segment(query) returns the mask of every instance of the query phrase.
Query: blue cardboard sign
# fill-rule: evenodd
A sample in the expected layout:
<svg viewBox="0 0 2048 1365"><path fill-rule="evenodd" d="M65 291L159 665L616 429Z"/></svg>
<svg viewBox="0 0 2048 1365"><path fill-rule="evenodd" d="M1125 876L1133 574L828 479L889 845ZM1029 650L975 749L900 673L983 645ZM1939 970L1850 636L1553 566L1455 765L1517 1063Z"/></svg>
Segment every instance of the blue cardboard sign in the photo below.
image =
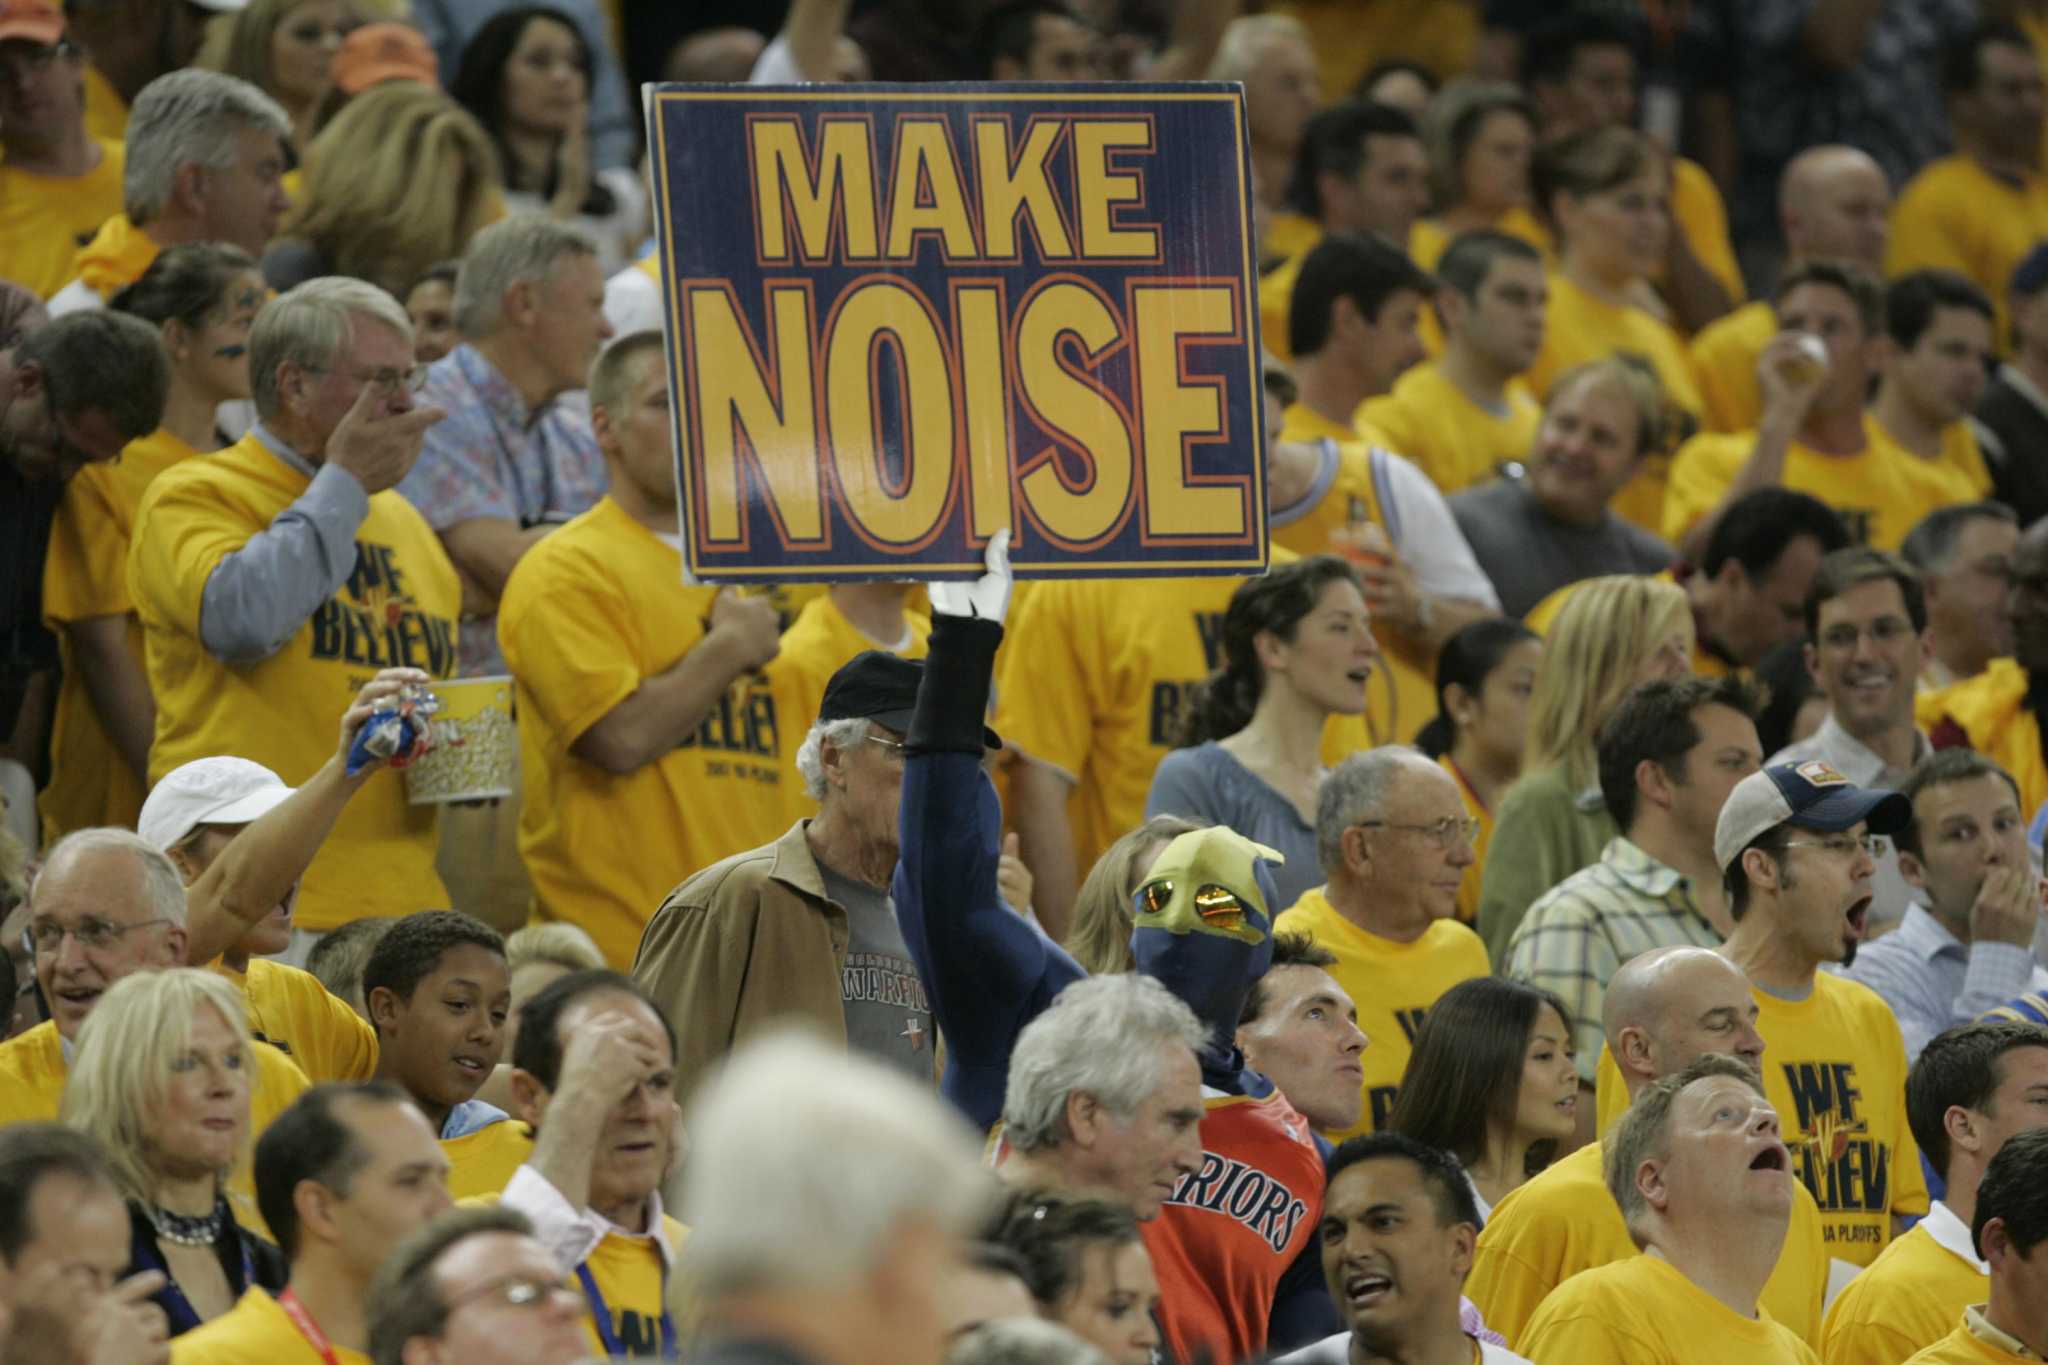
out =
<svg viewBox="0 0 2048 1365"><path fill-rule="evenodd" d="M975 575L994 530L1012 528L1012 563L1020 577L1254 574L1267 562L1263 411L1245 118L1235 84L951 86L657 87L647 96L686 570L699 581L774 582Z"/></svg>

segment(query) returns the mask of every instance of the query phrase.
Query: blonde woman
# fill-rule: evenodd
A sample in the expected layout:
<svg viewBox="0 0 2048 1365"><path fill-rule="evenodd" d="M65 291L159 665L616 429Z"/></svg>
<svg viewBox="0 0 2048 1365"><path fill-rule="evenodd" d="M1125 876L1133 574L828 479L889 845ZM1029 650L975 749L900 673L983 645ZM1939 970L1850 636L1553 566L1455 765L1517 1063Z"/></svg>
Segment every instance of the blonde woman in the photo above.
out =
<svg viewBox="0 0 2048 1365"><path fill-rule="evenodd" d="M1062 946L1090 974L1115 974L1131 970L1130 940L1134 915L1132 900L1164 847L1178 836L1204 827L1202 823L1171 814L1154 815L1110 845L1097 860L1082 882L1073 906L1070 933Z"/></svg>
<svg viewBox="0 0 2048 1365"><path fill-rule="evenodd" d="M279 1250L239 1222L227 1186L228 1173L248 1159L255 1064L241 997L225 979L204 970L181 968L128 975L107 991L80 1029L60 1110L61 1121L101 1142L128 1203L132 1236L128 1275L155 1269L167 1280L155 1298L175 1337L229 1310L252 1285L276 1292L285 1286L288 1269Z"/></svg>
<svg viewBox="0 0 2048 1365"><path fill-rule="evenodd" d="M278 101L292 121L294 146L302 150L311 142L317 112L328 90L333 59L349 33L373 16L359 0L249 0L248 4L210 30L197 65L247 80Z"/></svg>
<svg viewBox="0 0 2048 1365"><path fill-rule="evenodd" d="M1642 576L1610 576L1587 581L1570 594L1547 638L1529 713L1529 737L1523 775L1501 801L1482 879L1477 926L1497 964L1529 904L1568 875L1593 862L1618 830L1599 793L1594 737L1600 723L1627 692L1645 681L1683 676L1690 670L1695 639L1690 605L1682 589L1669 582Z"/></svg>
<svg viewBox="0 0 2048 1365"><path fill-rule="evenodd" d="M461 256L473 235L503 209L494 150L477 121L438 91L413 81L381 83L352 100L316 139L310 151L304 193L281 224L278 239L262 259L265 278L280 292L317 276L340 274L363 279L400 298L436 262Z"/></svg>

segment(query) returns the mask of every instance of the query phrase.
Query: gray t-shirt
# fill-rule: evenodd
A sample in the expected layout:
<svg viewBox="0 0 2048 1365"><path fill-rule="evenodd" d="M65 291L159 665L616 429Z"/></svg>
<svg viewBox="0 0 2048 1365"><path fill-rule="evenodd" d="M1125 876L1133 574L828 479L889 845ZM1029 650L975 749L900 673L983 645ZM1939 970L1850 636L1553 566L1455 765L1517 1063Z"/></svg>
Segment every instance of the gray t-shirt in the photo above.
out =
<svg viewBox="0 0 2048 1365"><path fill-rule="evenodd" d="M899 1068L927 1085L933 1078L934 1029L927 993L908 952L889 894L845 877L821 862L819 866L827 895L847 911L850 937L841 986L849 1046Z"/></svg>
<svg viewBox="0 0 2048 1365"><path fill-rule="evenodd" d="M1282 854L1285 864L1271 869L1279 904L1268 908L1274 916L1294 904L1302 894L1325 881L1319 862L1315 832L1286 797L1249 771L1234 757L1214 741L1169 753L1157 767L1146 805L1146 815L1171 814L1225 826Z"/></svg>
<svg viewBox="0 0 2048 1365"><path fill-rule="evenodd" d="M1589 578L1606 575L1654 573L1671 565L1678 556L1666 542L1608 512L1596 527L1563 525L1546 514L1525 482L1500 479L1460 493L1447 500L1451 511L1486 576L1493 582L1506 615L1518 619L1558 588Z"/></svg>

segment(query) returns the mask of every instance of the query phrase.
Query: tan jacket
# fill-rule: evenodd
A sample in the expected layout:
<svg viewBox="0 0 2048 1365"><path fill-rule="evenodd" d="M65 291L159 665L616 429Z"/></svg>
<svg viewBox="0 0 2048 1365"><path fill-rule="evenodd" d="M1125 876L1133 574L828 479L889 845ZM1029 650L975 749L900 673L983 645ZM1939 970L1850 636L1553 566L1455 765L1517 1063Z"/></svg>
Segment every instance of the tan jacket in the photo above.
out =
<svg viewBox="0 0 2048 1365"><path fill-rule="evenodd" d="M710 1067L748 1037L778 1023L806 1022L840 1047L847 1043L841 981L850 937L846 909L829 898L804 832L808 821L800 821L774 843L729 857L691 876L670 893L643 932L631 976L661 1004L678 1034L675 1094L685 1104Z"/></svg>

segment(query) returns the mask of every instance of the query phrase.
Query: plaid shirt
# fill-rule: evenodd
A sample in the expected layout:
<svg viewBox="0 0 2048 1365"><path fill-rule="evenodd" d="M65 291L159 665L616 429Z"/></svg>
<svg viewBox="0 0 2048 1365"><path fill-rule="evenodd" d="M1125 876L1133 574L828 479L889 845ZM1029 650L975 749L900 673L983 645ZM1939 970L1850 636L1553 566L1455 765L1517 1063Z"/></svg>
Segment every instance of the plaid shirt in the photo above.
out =
<svg viewBox="0 0 2048 1365"><path fill-rule="evenodd" d="M608 489L608 475L591 428L587 394L581 391L566 394L530 414L517 389L491 362L467 343L431 365L417 403L442 407L449 415L427 431L420 457L398 489L438 533L470 519L496 519L514 522L522 528L566 521L595 505ZM466 620L459 634L460 676L504 675L508 670L498 645L494 615Z"/></svg>
<svg viewBox="0 0 2048 1365"><path fill-rule="evenodd" d="M1555 992L1568 1006L1577 1049L1576 1063L1583 1080L1592 1084L1604 1036L1602 1020L1606 985L1620 965L1647 950L1668 946L1719 947L1724 939L1699 909L1688 878L1619 835L1607 844L1598 862L1571 875L1534 903L1510 941L1502 974Z"/></svg>

